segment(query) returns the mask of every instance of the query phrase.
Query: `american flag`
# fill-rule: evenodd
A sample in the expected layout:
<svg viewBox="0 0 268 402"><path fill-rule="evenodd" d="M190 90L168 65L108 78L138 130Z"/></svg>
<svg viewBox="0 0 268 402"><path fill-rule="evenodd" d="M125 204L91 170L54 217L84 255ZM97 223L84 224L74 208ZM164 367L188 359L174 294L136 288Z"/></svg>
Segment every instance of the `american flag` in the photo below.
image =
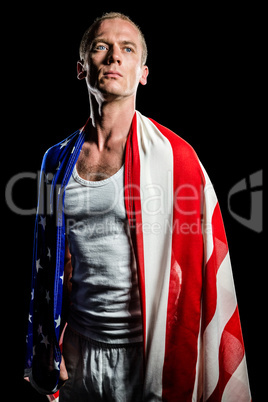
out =
<svg viewBox="0 0 268 402"><path fill-rule="evenodd" d="M126 147L125 164L125 202L137 263L143 314L145 368L144 400L152 395L155 399L169 401L207 401L250 402L251 397L241 328L227 242L218 201L208 176L193 149L184 140L156 122L135 112ZM39 212L36 223L36 238L33 263L32 299L29 317L28 351L26 362L26 373L32 370L35 380L42 389L54 389L58 382L61 353L58 343L62 326L62 291L63 287L65 234L64 221L64 190L80 152L88 122L84 128L50 149L44 157L40 186ZM53 394L48 400L57 400L59 394Z"/></svg>

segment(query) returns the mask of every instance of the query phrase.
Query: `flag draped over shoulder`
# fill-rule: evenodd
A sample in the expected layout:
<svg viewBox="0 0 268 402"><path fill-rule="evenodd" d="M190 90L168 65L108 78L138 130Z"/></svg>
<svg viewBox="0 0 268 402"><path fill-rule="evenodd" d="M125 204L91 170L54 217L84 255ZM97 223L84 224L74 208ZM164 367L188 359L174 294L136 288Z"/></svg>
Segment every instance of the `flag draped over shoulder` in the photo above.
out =
<svg viewBox="0 0 268 402"><path fill-rule="evenodd" d="M144 401L222 401L247 402L251 400L242 335L226 237L217 198L207 174L190 145L166 128L136 111L126 145L125 164L125 204L137 263L143 318L145 369ZM59 340L64 323L62 308L64 273L65 239L64 196L65 190L85 138L87 123L84 128L48 150L44 157L42 167L38 211L36 220L33 262L32 288L29 318L29 332L27 338L26 374L32 383L40 392L51 394L57 391L61 356ZM55 401L57 394L48 398Z"/></svg>

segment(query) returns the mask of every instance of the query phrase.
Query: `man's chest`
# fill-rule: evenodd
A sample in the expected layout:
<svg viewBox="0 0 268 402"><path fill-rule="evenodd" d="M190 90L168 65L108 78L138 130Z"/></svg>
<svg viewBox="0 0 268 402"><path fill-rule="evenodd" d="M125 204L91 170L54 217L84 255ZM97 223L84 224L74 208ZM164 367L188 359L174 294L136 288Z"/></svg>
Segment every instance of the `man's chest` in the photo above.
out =
<svg viewBox="0 0 268 402"><path fill-rule="evenodd" d="M93 181L97 181L104 180L110 177L116 173L122 166L124 162L124 147L117 147L117 149L106 149L100 152L94 147L87 144L84 144L80 153L76 166L79 176L86 180Z"/></svg>

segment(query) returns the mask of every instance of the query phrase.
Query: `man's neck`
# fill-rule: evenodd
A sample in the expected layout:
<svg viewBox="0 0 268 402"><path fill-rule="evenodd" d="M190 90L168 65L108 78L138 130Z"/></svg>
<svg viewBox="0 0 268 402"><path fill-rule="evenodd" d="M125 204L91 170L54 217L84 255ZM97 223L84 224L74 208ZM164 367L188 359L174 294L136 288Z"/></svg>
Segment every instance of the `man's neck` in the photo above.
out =
<svg viewBox="0 0 268 402"><path fill-rule="evenodd" d="M94 97L91 97L90 101L91 109L91 113L94 135L94 139L100 151L102 151L109 141L126 141L135 111L135 99L131 98L119 101L107 102L98 103Z"/></svg>

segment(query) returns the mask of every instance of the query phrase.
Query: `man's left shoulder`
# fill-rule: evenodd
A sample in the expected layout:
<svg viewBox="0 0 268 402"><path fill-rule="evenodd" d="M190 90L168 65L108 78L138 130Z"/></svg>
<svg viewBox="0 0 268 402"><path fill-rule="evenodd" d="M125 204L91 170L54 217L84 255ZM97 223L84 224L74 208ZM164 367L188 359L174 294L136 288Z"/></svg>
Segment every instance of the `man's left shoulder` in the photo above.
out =
<svg viewBox="0 0 268 402"><path fill-rule="evenodd" d="M198 162L198 158L196 153L192 146L186 141L184 139L168 128L162 125L154 120L150 118L151 121L164 136L165 137L166 137L170 144L172 148L174 156L177 157L190 160L188 159L190 158Z"/></svg>
<svg viewBox="0 0 268 402"><path fill-rule="evenodd" d="M178 135L171 130L160 124L151 119L151 121L161 133L168 141L170 145L172 150L174 167L174 172L176 179L180 182L198 185L201 181L201 183L205 182L205 181L201 165L198 157L195 151L191 145L186 141Z"/></svg>

